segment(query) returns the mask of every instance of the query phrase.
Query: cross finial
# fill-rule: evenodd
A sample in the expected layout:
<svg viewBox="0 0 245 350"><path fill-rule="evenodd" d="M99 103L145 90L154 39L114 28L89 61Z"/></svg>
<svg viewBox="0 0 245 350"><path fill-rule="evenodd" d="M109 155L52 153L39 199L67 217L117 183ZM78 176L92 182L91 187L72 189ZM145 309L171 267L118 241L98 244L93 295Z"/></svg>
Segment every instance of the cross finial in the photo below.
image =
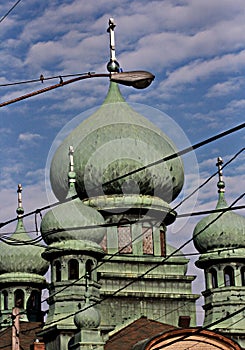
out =
<svg viewBox="0 0 245 350"><path fill-rule="evenodd" d="M73 146L69 146L69 157L70 161L69 166L69 171L72 172L74 171L74 150Z"/></svg>
<svg viewBox="0 0 245 350"><path fill-rule="evenodd" d="M113 18L110 18L109 21L109 26L107 30L110 36L110 61L107 65L107 67L108 71L112 73L115 72L119 72L120 66L116 59L115 48L115 36L114 29L116 26Z"/></svg>
<svg viewBox="0 0 245 350"><path fill-rule="evenodd" d="M68 196L74 195L72 194L74 193L70 191L74 191L75 187L76 177L76 173L74 171L74 150L73 146L69 146L69 163L68 180L68 185L69 187Z"/></svg>
<svg viewBox="0 0 245 350"><path fill-rule="evenodd" d="M217 162L216 164L218 168L218 172L219 180L217 184L218 188L218 192L221 193L221 192L225 192L225 184L223 180L223 176L222 169L223 161L221 157L219 157L217 158Z"/></svg>
<svg viewBox="0 0 245 350"><path fill-rule="evenodd" d="M18 198L18 207L22 207L22 185L20 184L18 184L18 190L17 188Z"/></svg>
<svg viewBox="0 0 245 350"><path fill-rule="evenodd" d="M22 185L20 184L18 184L17 195L18 193L18 202L17 213L19 218L23 215L24 211L22 204Z"/></svg>

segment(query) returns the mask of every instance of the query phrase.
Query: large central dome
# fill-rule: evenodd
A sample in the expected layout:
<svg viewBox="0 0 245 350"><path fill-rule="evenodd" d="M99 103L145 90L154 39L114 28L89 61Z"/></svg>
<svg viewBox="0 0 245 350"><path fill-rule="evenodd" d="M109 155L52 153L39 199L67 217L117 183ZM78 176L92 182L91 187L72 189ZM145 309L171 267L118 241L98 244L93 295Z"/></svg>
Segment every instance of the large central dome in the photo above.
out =
<svg viewBox="0 0 245 350"><path fill-rule="evenodd" d="M145 118L130 107L123 98L116 83L111 83L107 97L101 107L92 115L73 130L56 151L51 164L50 176L52 188L58 199L62 200L66 197L68 188L67 184L68 160L67 149L71 144L74 148L74 169L77 175L77 192L81 199L104 195L129 194L148 195L158 197L169 203L178 195L182 188L184 180L183 164L179 157L172 160L149 167L144 167L154 162L177 151L172 141L160 130ZM143 170L117 180L112 180L143 167Z"/></svg>

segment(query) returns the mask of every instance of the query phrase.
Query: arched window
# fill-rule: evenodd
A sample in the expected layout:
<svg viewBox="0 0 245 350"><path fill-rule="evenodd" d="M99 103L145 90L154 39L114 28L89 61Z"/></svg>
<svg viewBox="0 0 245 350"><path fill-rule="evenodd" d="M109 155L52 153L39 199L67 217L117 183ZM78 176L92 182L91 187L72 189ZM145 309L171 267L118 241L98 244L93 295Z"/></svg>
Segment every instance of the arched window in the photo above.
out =
<svg viewBox="0 0 245 350"><path fill-rule="evenodd" d="M166 245L165 232L164 230L160 230L160 236L161 252L161 256L166 256Z"/></svg>
<svg viewBox="0 0 245 350"><path fill-rule="evenodd" d="M245 267L244 265L241 269L241 280L242 286L245 286Z"/></svg>
<svg viewBox="0 0 245 350"><path fill-rule="evenodd" d="M118 245L119 253L122 254L131 254L132 252L132 238L131 227L128 221L129 220L122 220L119 222L118 231Z"/></svg>
<svg viewBox="0 0 245 350"><path fill-rule="evenodd" d="M92 278L92 274L93 266L94 265L92 260L88 259L86 262L85 268L86 270L86 275L89 280L93 279Z"/></svg>
<svg viewBox="0 0 245 350"><path fill-rule="evenodd" d="M60 282L61 280L61 263L59 261L55 261L54 265L55 271L55 278L56 282Z"/></svg>
<svg viewBox="0 0 245 350"><path fill-rule="evenodd" d="M40 291L36 290L32 290L31 294L27 301L26 307L27 313L27 317L29 321L33 322L37 322L42 321L41 304L41 295Z"/></svg>
<svg viewBox="0 0 245 350"><path fill-rule="evenodd" d="M230 266L226 266L224 270L224 282L225 286L233 286L235 285L234 276L234 271L232 267Z"/></svg>
<svg viewBox="0 0 245 350"><path fill-rule="evenodd" d="M68 279L70 280L74 280L79 278L79 264L77 260L75 259L71 259L70 261L69 259L68 266Z"/></svg>
<svg viewBox="0 0 245 350"><path fill-rule="evenodd" d="M23 290L19 289L17 289L14 293L14 301L15 307L22 308L24 308L24 294Z"/></svg>
<svg viewBox="0 0 245 350"><path fill-rule="evenodd" d="M209 272L210 280L211 280L211 284L212 288L217 288L218 286L217 271L213 268L211 268Z"/></svg>
<svg viewBox="0 0 245 350"><path fill-rule="evenodd" d="M146 254L153 255L153 232L152 227L144 227L143 225L142 229L143 239L143 254Z"/></svg>
<svg viewBox="0 0 245 350"><path fill-rule="evenodd" d="M8 310L8 293L5 289L2 293L3 297L3 308L4 310Z"/></svg>

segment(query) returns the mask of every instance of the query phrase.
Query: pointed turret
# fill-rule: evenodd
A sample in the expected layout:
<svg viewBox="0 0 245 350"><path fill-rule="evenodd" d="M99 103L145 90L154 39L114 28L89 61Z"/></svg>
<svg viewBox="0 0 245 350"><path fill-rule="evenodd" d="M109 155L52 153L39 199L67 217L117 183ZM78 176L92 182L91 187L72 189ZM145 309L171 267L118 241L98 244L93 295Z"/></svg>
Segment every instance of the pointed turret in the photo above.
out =
<svg viewBox="0 0 245 350"><path fill-rule="evenodd" d="M42 220L41 226L41 230L43 238L48 245L47 250L42 255L51 263L51 282L49 288L49 311L45 326L42 334L44 338L47 350L59 347L60 343L67 344L69 339L77 332L73 317L79 310L78 305L86 304L86 294L88 287L90 291L90 299L91 303L98 302L100 285L98 281L96 268L98 261L105 254L99 244L102 240L105 233L104 220L101 214L96 210L83 204L76 192L76 174L74 171L74 150L70 145L68 155L69 161L68 176L68 188L66 201L46 213ZM67 329L69 329L69 338L67 335Z"/></svg>
<svg viewBox="0 0 245 350"><path fill-rule="evenodd" d="M42 289L46 288L46 279L42 276L48 271L48 263L40 256L45 249L40 246L36 245L26 231L23 221L23 217L24 211L22 203L22 187L19 183L17 191L18 195L17 218L17 223L15 232L10 237L5 239L0 245L0 290L4 301L1 305L1 314L0 323L2 327L7 326L11 323L10 317L13 307L18 307L21 311L21 321L42 321L41 302L41 295Z"/></svg>
<svg viewBox="0 0 245 350"><path fill-rule="evenodd" d="M229 315L245 306L245 217L228 210L221 213L213 213L204 218L196 225L193 236L194 245L201 254L196 264L200 268L204 270L206 283L206 289L203 293L205 301L204 307L205 313L204 326L207 327L212 323L227 316L227 320L215 325L215 329L237 341L243 348L245 345L244 340L244 336L245 323L243 314L239 314L229 319ZM225 198L225 184L223 180L222 167L223 162L220 156L217 162L219 180L217 184L218 190L218 201L215 209L227 209L228 205Z"/></svg>

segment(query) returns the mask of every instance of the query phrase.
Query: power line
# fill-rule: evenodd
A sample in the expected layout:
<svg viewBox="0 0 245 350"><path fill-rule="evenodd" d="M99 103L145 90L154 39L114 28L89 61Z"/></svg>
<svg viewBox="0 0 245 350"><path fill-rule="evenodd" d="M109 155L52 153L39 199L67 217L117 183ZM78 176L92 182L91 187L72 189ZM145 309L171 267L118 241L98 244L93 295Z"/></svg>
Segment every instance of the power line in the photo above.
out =
<svg viewBox="0 0 245 350"><path fill-rule="evenodd" d="M0 103L0 107L3 107L31 97L41 94L60 87L82 80L90 78L106 77L110 78L111 75L108 73L98 73L88 72L81 76L75 77L77 78L70 79L66 81L63 81L63 79L60 79L60 82L57 84L26 94L2 103Z"/></svg>
<svg viewBox="0 0 245 350"><path fill-rule="evenodd" d="M10 245L32 245L40 242L44 238L40 235L34 239L26 240L28 241L23 240L19 240L16 238L6 236L13 234L32 233L36 233L36 230L31 230L27 231L9 232L4 232L0 234L0 240ZM211 214L216 213L227 212L245 209L245 205L241 205L239 206L235 206L231 208L227 207L228 208L222 208L188 213L178 214L177 215L176 219L181 218L195 216L199 216ZM91 225L71 227L64 227L61 229L53 229L49 231L45 232L45 237L53 234L59 232L72 230L74 231L86 229L94 229L100 227L113 227L118 226L118 223L104 223L106 224ZM138 219L134 220L128 221L124 225L122 222L121 226L125 226L134 224L138 223L142 221L149 223L155 220L147 219ZM8 240L15 242L17 244L11 244ZM47 246L42 246L45 247Z"/></svg>
<svg viewBox="0 0 245 350"><path fill-rule="evenodd" d="M205 326L198 328L193 332L192 331L189 335L188 333L183 335L183 336L178 337L167 343L167 346L169 346L192 336L202 332L203 330L207 330L212 327L235 316L240 313L241 313L245 310L245 306L235 311L234 312L223 317L218 319L218 320L212 322ZM162 349L162 346L154 346L154 350L158 350ZM213 332L215 332L214 330ZM226 327L227 329L227 326Z"/></svg>
<svg viewBox="0 0 245 350"><path fill-rule="evenodd" d="M0 18L0 23L11 13L14 9L21 1L22 0L18 0L8 11L4 16L2 16L1 20Z"/></svg>
<svg viewBox="0 0 245 350"><path fill-rule="evenodd" d="M18 85L27 84L46 81L50 80L59 79L70 77L79 77L85 75L91 74L95 74L95 72L88 72L86 73L69 74L65 75L59 75L48 77L47 78L43 77L38 79L33 79L21 81L10 83L0 84L0 87L5 87Z"/></svg>
<svg viewBox="0 0 245 350"><path fill-rule="evenodd" d="M181 309L182 308L186 307L190 302L191 301L187 301L186 303L174 309L170 309L172 310L154 319L156 321L157 321L163 318L164 317L165 317L169 314L173 313L173 312ZM139 326L139 327L133 330L133 331L143 328L141 327L145 327L143 326ZM225 285L225 283L224 283L220 285L218 286L220 287L224 287ZM121 338L125 336L125 332L124 334L118 337L119 338ZM126 333L126 335L130 334L132 331L132 330ZM235 278L240 275L238 274L234 276L236 277ZM235 322L234 323L234 324L238 322L240 322L240 320ZM108 342L109 342L113 341L109 339Z"/></svg>
<svg viewBox="0 0 245 350"><path fill-rule="evenodd" d="M153 266L136 278L133 279L125 285L123 287L119 288L115 291L109 295L98 301L90 305L83 309L84 310L85 310L96 305L100 304L104 301L114 296L134 283L139 280L140 280L156 268L161 265L187 245L195 238L199 235L205 230L209 227L220 218L223 214L224 213L220 213L218 216L211 221L203 228L199 231L191 238L184 243L178 248L166 257L159 262ZM56 323L62 321L79 313L81 310L79 311L68 315L63 317L58 320L54 321L55 322L46 323L46 326L53 325L51 324ZM242 197L244 197L245 193L244 193L238 197L230 206L231 207L235 205ZM66 286L66 288L68 287L70 286Z"/></svg>
<svg viewBox="0 0 245 350"><path fill-rule="evenodd" d="M144 170L158 164L174 159L180 156L188 153L192 151L205 145L215 141L232 133L239 131L245 127L245 122L236 126L202 141L195 144L180 151L167 156L147 165L134 170L123 175L117 177L113 179L102 184L102 186L105 186L136 173ZM23 218L31 215L40 213L40 212L45 210L50 209L63 203L71 201L78 198L78 194L68 198L63 201L58 201L43 207L22 215ZM17 220L17 216L16 218L0 223L0 228L1 228ZM98 187L94 187L95 190Z"/></svg>
<svg viewBox="0 0 245 350"><path fill-rule="evenodd" d="M141 279L152 271L156 268L161 265L187 245L195 238L199 235L205 230L209 227L220 218L223 214L223 212L221 212L218 216L211 221L191 238L184 243L178 248L166 257L136 278L135 278L122 287L113 292L112 294L107 296L100 300L89 305L82 310L80 310L76 312L63 317L53 322L47 323L46 322L46 326L53 325L51 324L59 322L76 315L77 314L101 303L106 300L112 297L137 281ZM67 288L76 283L83 278L85 278L85 274L77 280L64 287L63 289L55 293L42 301L42 303L46 301L51 297L52 297ZM230 206L231 207L235 205L242 197L244 197L245 193L244 193L238 197ZM222 322L220 321L215 321L215 322L209 325L208 327L212 326L216 323ZM229 315L229 317L231 317L239 312L236 311L235 313ZM92 270L98 269L97 268L102 265L98 265L97 267ZM245 306L242 310L242 312L245 308Z"/></svg>
<svg viewBox="0 0 245 350"><path fill-rule="evenodd" d="M214 177L218 174L220 170L219 169L214 173L199 186L193 191L185 198L172 209L175 210L181 205L185 202L191 197L198 191L203 187ZM228 161L224 164L222 165L221 170L222 170L227 166L233 161L237 158L237 156L241 154L245 149L245 148L242 148Z"/></svg>

